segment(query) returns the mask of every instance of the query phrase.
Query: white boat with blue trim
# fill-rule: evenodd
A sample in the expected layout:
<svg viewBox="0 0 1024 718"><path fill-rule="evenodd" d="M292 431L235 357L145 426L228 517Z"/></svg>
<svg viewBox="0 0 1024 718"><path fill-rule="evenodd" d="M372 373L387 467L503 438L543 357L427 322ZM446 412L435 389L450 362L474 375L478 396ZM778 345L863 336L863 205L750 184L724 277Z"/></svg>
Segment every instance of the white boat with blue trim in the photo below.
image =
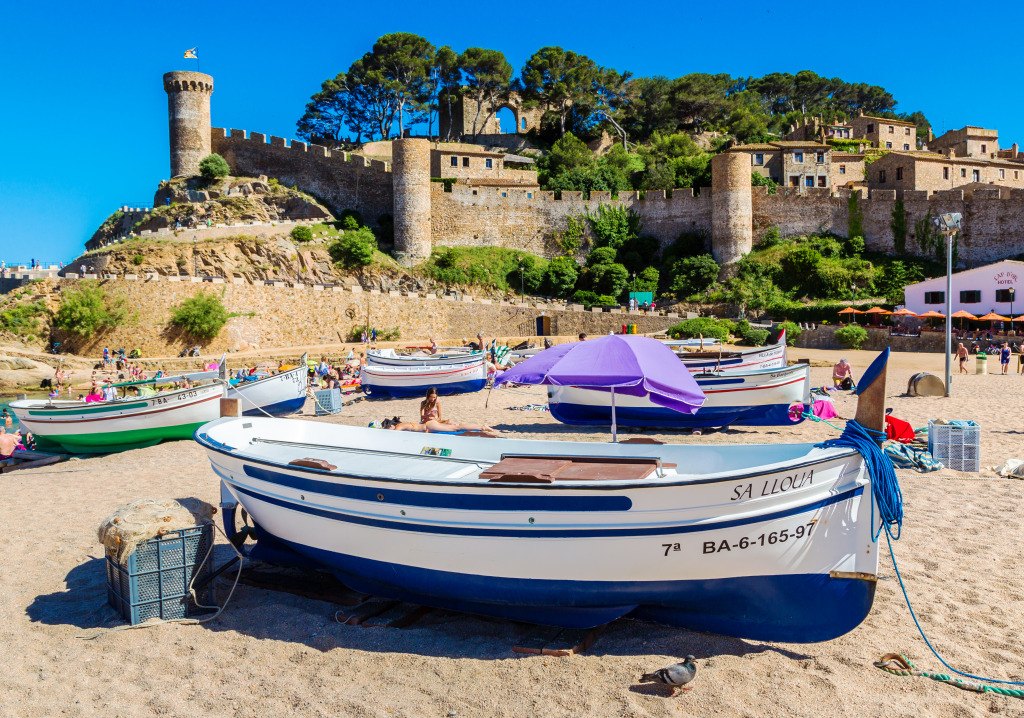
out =
<svg viewBox="0 0 1024 718"><path fill-rule="evenodd" d="M786 333L784 327L776 343L765 347L744 348L727 351L720 345L718 350L695 352L677 352L681 360L691 372L714 371L721 371L725 372L783 368L787 366Z"/></svg>
<svg viewBox="0 0 1024 718"><path fill-rule="evenodd" d="M231 380L227 389L227 398L240 400L243 415L263 416L267 415L284 416L300 412L303 408L307 397L308 379L307 355L303 355L296 367L273 374L259 374L239 380Z"/></svg>
<svg viewBox="0 0 1024 718"><path fill-rule="evenodd" d="M873 602L878 560L877 532L882 523L873 507L872 483L864 457L855 448L812 445L654 445L496 439L400 432L267 418L225 418L209 423L195 433L221 480L226 527L233 536L235 510L240 505L254 521L257 540L252 557L325 566L356 591L448 609L564 627L591 627L628 615L692 629L758 640L805 642L828 640L852 630L868 615ZM885 354L863 375L857 421L876 431L883 425Z"/></svg>
<svg viewBox="0 0 1024 718"><path fill-rule="evenodd" d="M369 396L387 395L398 396L423 396L428 388L435 387L439 394L469 393L479 391L485 387L487 380L487 368L482 355L478 353L472 363L454 364L428 364L412 366L392 366L366 365L361 370L361 385L364 393Z"/></svg>
<svg viewBox="0 0 1024 718"><path fill-rule="evenodd" d="M431 354L424 352L409 354L400 354L389 348L378 350L371 350L367 352L367 363L376 366L397 366L402 367L415 366L472 364L480 360L482 356L479 351L448 349L441 350L436 354Z"/></svg>
<svg viewBox="0 0 1024 718"><path fill-rule="evenodd" d="M779 369L694 373L693 376L707 400L695 414L684 414L658 405L647 396L615 395L616 423L621 426L676 429L683 428L718 428L734 425L758 426L789 425L801 422L810 405L810 367L804 363ZM563 423L574 425L607 425L611 423L612 399L609 391L571 386L548 386L548 403L552 417Z"/></svg>

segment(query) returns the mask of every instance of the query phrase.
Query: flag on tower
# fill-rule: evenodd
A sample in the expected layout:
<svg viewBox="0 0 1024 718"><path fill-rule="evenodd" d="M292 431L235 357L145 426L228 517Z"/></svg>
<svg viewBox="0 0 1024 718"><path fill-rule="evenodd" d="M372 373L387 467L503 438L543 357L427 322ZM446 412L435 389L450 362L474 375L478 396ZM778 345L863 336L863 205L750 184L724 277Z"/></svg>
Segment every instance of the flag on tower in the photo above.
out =
<svg viewBox="0 0 1024 718"><path fill-rule="evenodd" d="M198 59L197 54L197 47L187 50L184 54L184 59Z"/></svg>

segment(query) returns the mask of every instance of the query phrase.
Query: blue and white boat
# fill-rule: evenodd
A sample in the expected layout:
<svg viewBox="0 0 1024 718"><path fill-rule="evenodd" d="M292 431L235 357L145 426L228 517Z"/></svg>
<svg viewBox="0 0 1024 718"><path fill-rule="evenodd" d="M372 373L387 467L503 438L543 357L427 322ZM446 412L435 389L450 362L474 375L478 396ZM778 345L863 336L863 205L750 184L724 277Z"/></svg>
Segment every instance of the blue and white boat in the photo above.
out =
<svg viewBox="0 0 1024 718"><path fill-rule="evenodd" d="M428 388L436 387L439 394L469 393L479 391L485 387L487 380L487 368L482 355L477 354L473 363L455 364L431 364L411 366L393 366L367 365L361 369L361 383L364 393L370 396L389 394L395 396L423 396Z"/></svg>
<svg viewBox="0 0 1024 718"><path fill-rule="evenodd" d="M296 367L276 374L259 374L240 380L232 380L227 391L227 398L240 399L242 414L249 416L283 416L300 412L303 408L307 397L308 373L306 355L303 356Z"/></svg>
<svg viewBox="0 0 1024 718"><path fill-rule="evenodd" d="M618 426L669 428L718 428L734 425L762 426L773 425L791 425L800 422L810 403L809 365L799 364L788 368L745 371L697 373L692 374L707 400L695 414L683 414L656 404L647 396L630 396L617 393L614 398ZM548 386L548 401L552 417L563 423L578 425L607 425L611 424L612 398L608 391L570 386Z"/></svg>
<svg viewBox="0 0 1024 718"><path fill-rule="evenodd" d="M235 534L235 512L241 506L254 521L257 543L250 556L327 568L356 591L443 608L563 627L591 627L628 615L692 629L757 640L808 642L830 640L855 628L871 612L877 577L880 516L864 456L853 448L807 444L728 445L649 445L478 438L405 432L256 417L217 419L195 432L222 484L222 508L229 538ZM862 426L878 431L883 423L886 352L864 375L857 417ZM875 491L899 491L884 479Z"/></svg>
<svg viewBox="0 0 1024 718"><path fill-rule="evenodd" d="M453 365L472 364L480 360L482 355L477 351L450 349L441 350L436 354L423 353L407 354L398 354L391 348L379 350L371 350L367 352L367 363L376 366L412 366L416 367L434 365Z"/></svg>
<svg viewBox="0 0 1024 718"><path fill-rule="evenodd" d="M735 371L746 371L764 369L779 369L787 366L786 338L785 328L783 329L776 344L765 347L742 348L737 350L726 351L720 346L718 350L698 352L679 352L680 359L691 372L718 371L730 372Z"/></svg>

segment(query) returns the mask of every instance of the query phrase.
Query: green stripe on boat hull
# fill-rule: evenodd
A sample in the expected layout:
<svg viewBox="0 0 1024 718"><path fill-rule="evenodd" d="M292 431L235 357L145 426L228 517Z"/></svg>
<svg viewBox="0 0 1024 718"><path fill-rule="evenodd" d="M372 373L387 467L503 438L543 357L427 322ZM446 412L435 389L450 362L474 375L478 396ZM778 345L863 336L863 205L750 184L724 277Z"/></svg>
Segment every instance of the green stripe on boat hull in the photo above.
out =
<svg viewBox="0 0 1024 718"><path fill-rule="evenodd" d="M110 453L152 446L166 440L191 439L196 429L207 422L199 422L167 427L161 427L115 432L87 433L80 434L52 435L37 439L60 446L64 451L77 454Z"/></svg>

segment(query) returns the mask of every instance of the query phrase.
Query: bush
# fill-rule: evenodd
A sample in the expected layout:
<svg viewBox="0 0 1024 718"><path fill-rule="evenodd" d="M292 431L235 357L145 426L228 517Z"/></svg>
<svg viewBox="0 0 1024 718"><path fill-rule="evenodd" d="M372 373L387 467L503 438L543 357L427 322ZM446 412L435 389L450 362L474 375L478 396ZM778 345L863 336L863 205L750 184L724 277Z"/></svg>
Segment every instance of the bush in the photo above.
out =
<svg viewBox="0 0 1024 718"><path fill-rule="evenodd" d="M401 337L400 327L397 326L390 329L378 328L376 337L377 341L398 341ZM352 327L347 341L353 342L357 342L361 340L362 332L365 331L368 338L372 336L372 327L364 324Z"/></svg>
<svg viewBox="0 0 1024 718"><path fill-rule="evenodd" d="M669 288L681 299L708 289L717 279L720 267L709 253L694 257L688 257L677 261L672 268L673 277Z"/></svg>
<svg viewBox="0 0 1024 718"><path fill-rule="evenodd" d="M786 341L788 346L795 346L795 340L799 337L803 330L795 323L790 321L784 321L779 326L780 332L784 329L786 333Z"/></svg>
<svg viewBox="0 0 1024 718"><path fill-rule="evenodd" d="M300 225L293 228L290 233L290 237L295 241L300 242L307 242L313 240L313 230L308 226Z"/></svg>
<svg viewBox="0 0 1024 718"><path fill-rule="evenodd" d="M779 245L782 241L779 228L775 226L770 226L762 236L757 245L757 249L767 249Z"/></svg>
<svg viewBox="0 0 1024 718"><path fill-rule="evenodd" d="M457 265L458 255L457 251L451 247L442 248L435 260L435 265L440 268L445 269L452 269Z"/></svg>
<svg viewBox="0 0 1024 718"><path fill-rule="evenodd" d="M363 227L357 230L345 232L338 240L331 244L328 250L333 261L346 267L356 267L369 265L373 260L377 245L375 235L367 228Z"/></svg>
<svg viewBox="0 0 1024 718"><path fill-rule="evenodd" d="M611 264L615 262L617 254L616 250L609 247L599 247L590 252L586 259L586 266L591 267L603 264Z"/></svg>
<svg viewBox="0 0 1024 718"><path fill-rule="evenodd" d="M587 290L577 290L573 295L573 303L589 306L614 306L618 302L613 298L606 295L599 296L595 292Z"/></svg>
<svg viewBox="0 0 1024 718"><path fill-rule="evenodd" d="M31 303L13 304L0 312L0 330L24 336L32 334L39 331L39 323L38 318L48 314L45 301Z"/></svg>
<svg viewBox="0 0 1024 718"><path fill-rule="evenodd" d="M230 167L224 158L218 154L214 153L205 157L200 161L199 166L200 174L207 179L213 179L226 176L230 173Z"/></svg>
<svg viewBox="0 0 1024 718"><path fill-rule="evenodd" d="M610 264L599 264L592 269L593 285L596 292L616 298L620 296L627 288L629 281L629 273L623 264L614 263Z"/></svg>
<svg viewBox="0 0 1024 718"><path fill-rule="evenodd" d="M675 339L686 338L696 338L700 336L707 338L715 338L725 342L729 337L729 329L718 320L710 317L700 317L686 320L669 328L666 332Z"/></svg>
<svg viewBox="0 0 1024 718"><path fill-rule="evenodd" d="M92 283L88 283L66 294L54 319L53 325L79 338L87 339L100 331L112 328L124 322L127 315L123 300L110 297L100 285Z"/></svg>
<svg viewBox="0 0 1024 718"><path fill-rule="evenodd" d="M195 338L208 340L216 337L229 318L220 296L212 292L200 291L176 307L172 311L171 323L182 329Z"/></svg>
<svg viewBox="0 0 1024 718"><path fill-rule="evenodd" d="M555 296L564 297L569 295L575 286L579 274L576 262L568 257L557 257L548 264L544 276L544 283L550 293Z"/></svg>
<svg viewBox="0 0 1024 718"><path fill-rule="evenodd" d="M353 230L361 228L365 225L362 215L357 210L349 209L344 209L339 217L342 229L346 230Z"/></svg>
<svg viewBox="0 0 1024 718"><path fill-rule="evenodd" d="M137 266L143 264L145 260L144 256L140 254L135 254L131 260L133 264Z"/></svg>
<svg viewBox="0 0 1024 718"><path fill-rule="evenodd" d="M743 342L749 346L764 346L767 342L769 334L768 330L760 329L749 329L742 337Z"/></svg>
<svg viewBox="0 0 1024 718"><path fill-rule="evenodd" d="M854 236L845 240L843 247L844 255L848 257L854 257L858 256L864 252L866 247L864 238L860 236Z"/></svg>
<svg viewBox="0 0 1024 718"><path fill-rule="evenodd" d="M849 325L835 330L835 337L840 343L849 348L858 349L868 339L868 333L864 328L856 325Z"/></svg>

